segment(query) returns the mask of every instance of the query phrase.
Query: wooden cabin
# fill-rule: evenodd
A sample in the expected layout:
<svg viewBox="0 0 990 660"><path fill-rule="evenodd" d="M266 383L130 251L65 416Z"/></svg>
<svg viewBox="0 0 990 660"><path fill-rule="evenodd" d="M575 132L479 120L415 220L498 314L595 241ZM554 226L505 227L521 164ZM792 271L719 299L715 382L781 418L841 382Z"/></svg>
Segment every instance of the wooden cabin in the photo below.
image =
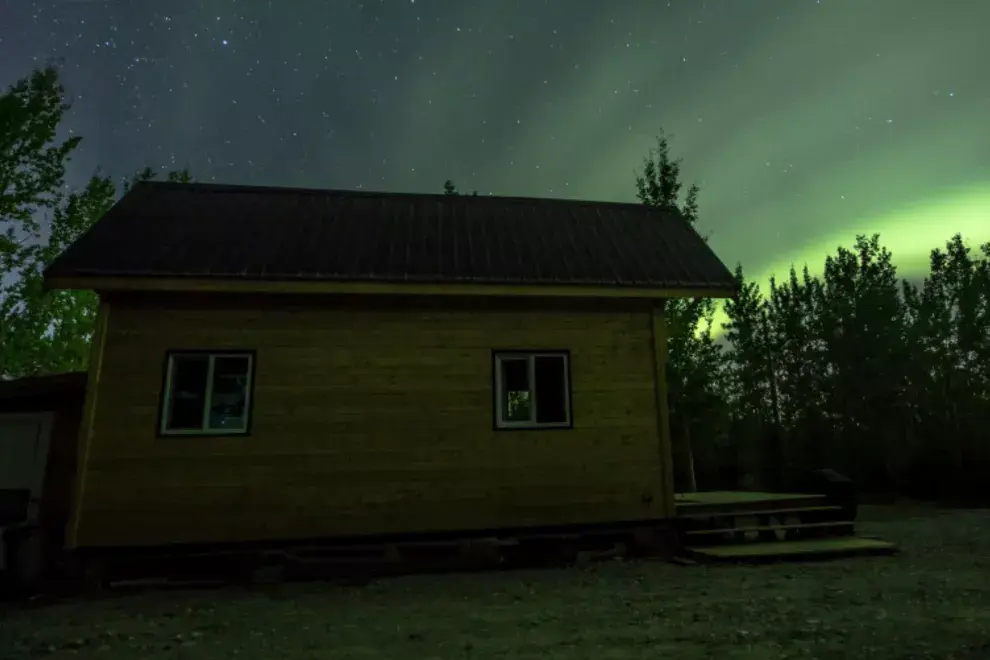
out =
<svg viewBox="0 0 990 660"><path fill-rule="evenodd" d="M53 263L45 275L47 288L96 290L101 300L79 446L80 463L67 546L76 549L457 532L466 534L552 526L659 523L675 515L665 382L664 301L677 297L729 297L737 287L731 273L681 215L640 205L518 198L397 194L141 182Z"/></svg>

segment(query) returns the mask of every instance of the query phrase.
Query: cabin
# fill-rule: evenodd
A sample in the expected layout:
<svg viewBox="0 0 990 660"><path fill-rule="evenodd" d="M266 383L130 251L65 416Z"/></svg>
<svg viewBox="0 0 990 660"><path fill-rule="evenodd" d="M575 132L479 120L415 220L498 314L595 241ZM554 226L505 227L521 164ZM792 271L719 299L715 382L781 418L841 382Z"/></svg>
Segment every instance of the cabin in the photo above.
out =
<svg viewBox="0 0 990 660"><path fill-rule="evenodd" d="M93 227L53 262L44 277L47 289L93 289L101 298L79 435L78 468L65 542L69 550L442 533L482 534L497 530L661 524L676 515L666 388L665 300L687 297L731 297L737 289L732 274L680 213L640 205L566 200L407 194L151 182L137 184Z"/></svg>

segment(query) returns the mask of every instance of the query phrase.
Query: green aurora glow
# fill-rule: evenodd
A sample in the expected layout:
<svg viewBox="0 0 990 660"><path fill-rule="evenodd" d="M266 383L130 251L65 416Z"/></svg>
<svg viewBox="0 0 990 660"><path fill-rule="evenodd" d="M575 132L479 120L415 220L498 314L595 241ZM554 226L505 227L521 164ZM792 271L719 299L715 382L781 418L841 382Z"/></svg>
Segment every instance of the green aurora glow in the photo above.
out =
<svg viewBox="0 0 990 660"><path fill-rule="evenodd" d="M961 233L975 251L981 243L990 242L990 186L980 186L949 193L930 202L900 209L881 216L864 218L835 230L832 235L816 243L806 246L798 253L774 263L767 268L747 275L760 284L762 294L767 295L771 276L779 281L787 279L792 264L799 273L806 264L812 276L820 276L823 272L825 256L835 254L839 246L851 248L857 234L871 235L879 232L882 244L891 251L893 262L901 276L911 279L922 277L928 270L930 253L935 247L942 248L954 233ZM717 335L722 333L722 324L727 319L720 309L716 316L713 329Z"/></svg>

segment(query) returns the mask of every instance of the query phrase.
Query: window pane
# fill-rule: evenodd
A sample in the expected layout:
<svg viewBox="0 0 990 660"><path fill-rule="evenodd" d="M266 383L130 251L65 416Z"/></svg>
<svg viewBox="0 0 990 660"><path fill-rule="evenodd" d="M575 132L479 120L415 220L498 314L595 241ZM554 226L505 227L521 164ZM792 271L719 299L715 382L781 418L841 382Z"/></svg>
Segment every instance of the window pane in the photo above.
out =
<svg viewBox="0 0 990 660"><path fill-rule="evenodd" d="M535 371L537 411L537 423L567 423L567 409L566 402L567 392L565 371L566 365L564 356L537 356L535 360Z"/></svg>
<svg viewBox="0 0 990 660"><path fill-rule="evenodd" d="M209 423L209 428L241 430L246 428L247 398L250 373L250 358L246 356L219 356L214 359L213 382Z"/></svg>
<svg viewBox="0 0 990 660"><path fill-rule="evenodd" d="M502 392L500 392L503 421L511 422L530 421L532 400L528 379L528 363L526 358L500 358Z"/></svg>
<svg viewBox="0 0 990 660"><path fill-rule="evenodd" d="M177 356L171 357L172 362L170 378L170 388L169 405L166 429L175 430L202 429L208 367L208 356Z"/></svg>

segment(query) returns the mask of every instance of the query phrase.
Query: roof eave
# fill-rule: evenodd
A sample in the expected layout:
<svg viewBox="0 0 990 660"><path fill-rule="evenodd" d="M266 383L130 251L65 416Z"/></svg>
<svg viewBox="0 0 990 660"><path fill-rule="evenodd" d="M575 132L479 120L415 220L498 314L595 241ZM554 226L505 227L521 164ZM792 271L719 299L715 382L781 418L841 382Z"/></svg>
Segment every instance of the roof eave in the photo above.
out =
<svg viewBox="0 0 990 660"><path fill-rule="evenodd" d="M696 298L734 298L737 294L735 283L686 285L657 287L621 286L602 284L487 283L457 282L297 280L272 279L130 276L90 275L45 276L44 285L46 290L92 290L100 292L159 292L322 295L472 296L639 299Z"/></svg>

